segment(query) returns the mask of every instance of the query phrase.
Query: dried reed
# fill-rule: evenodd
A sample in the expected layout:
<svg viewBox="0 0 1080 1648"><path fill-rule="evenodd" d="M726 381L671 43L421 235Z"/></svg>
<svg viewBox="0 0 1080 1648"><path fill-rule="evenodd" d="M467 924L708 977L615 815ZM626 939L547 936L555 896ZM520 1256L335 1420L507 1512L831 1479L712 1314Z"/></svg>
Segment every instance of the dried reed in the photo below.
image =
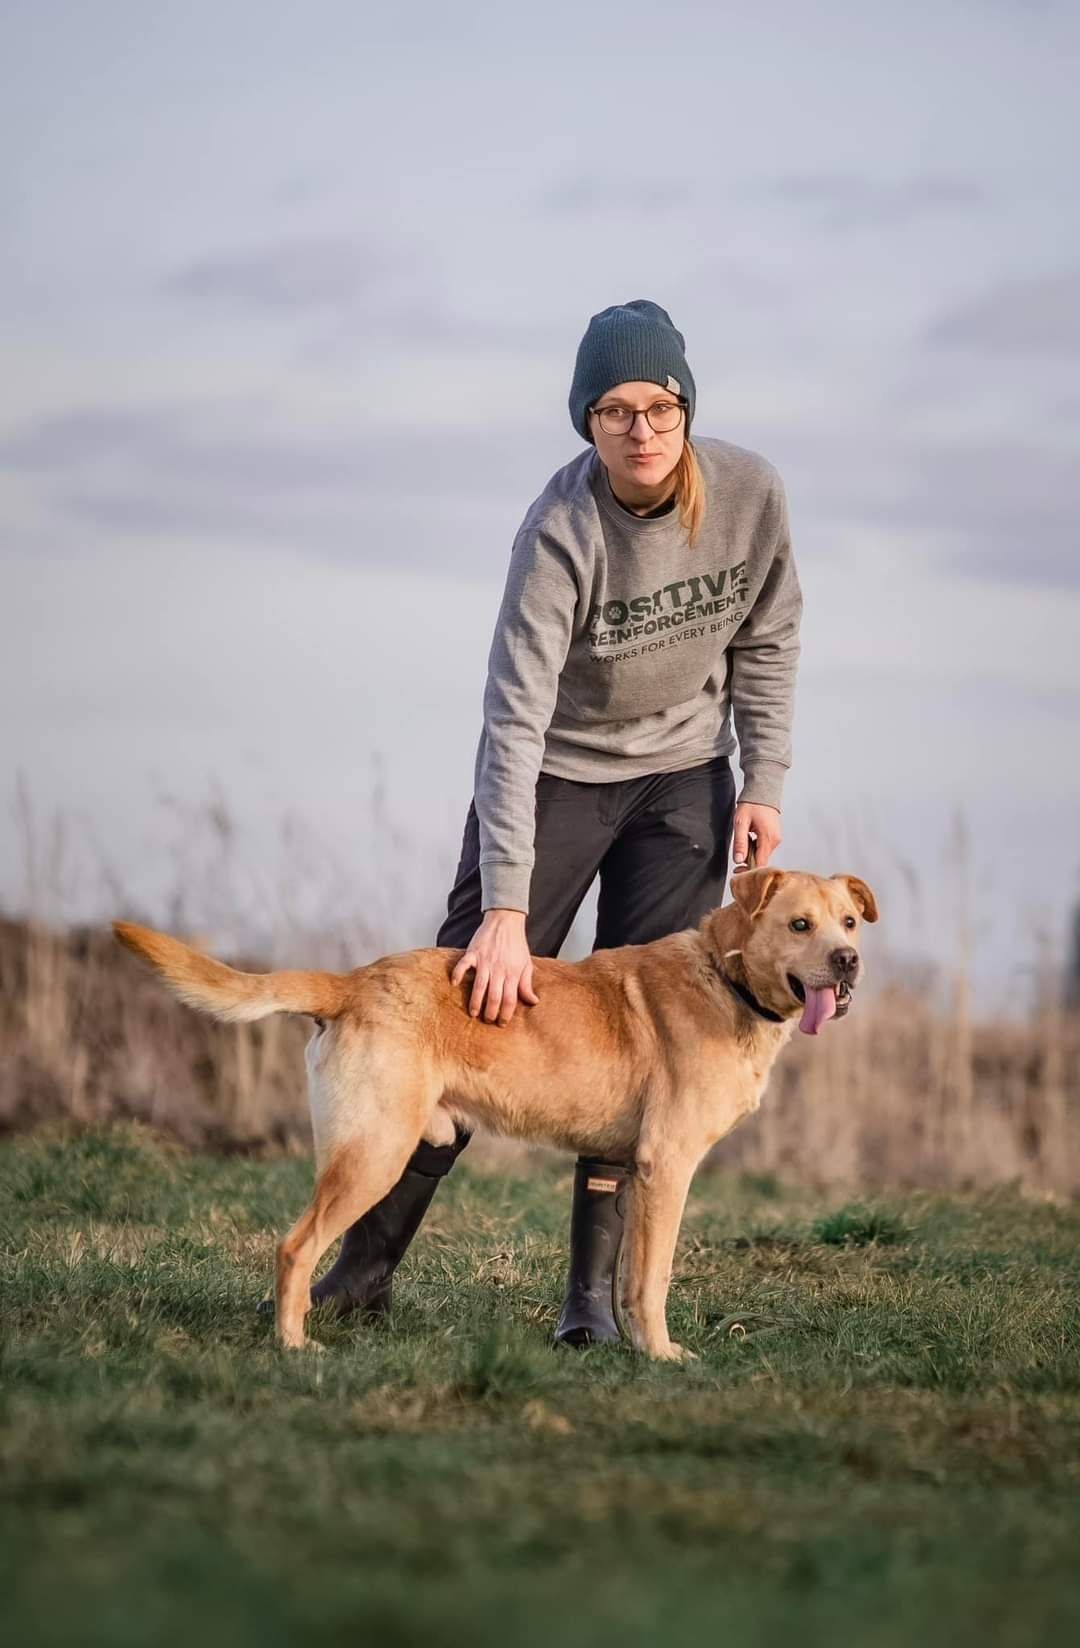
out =
<svg viewBox="0 0 1080 1648"><path fill-rule="evenodd" d="M1012 1181L1035 1193L1074 1194L1080 1190L1080 1012L1069 1006L1051 956L1026 1019L973 1020L969 982L972 940L962 892L958 894L956 961L951 969L904 961L879 950L872 964L877 987L862 994L846 1023L812 1041L798 1036L776 1068L761 1111L719 1147L717 1160L743 1169L829 1184L959 1186ZM115 946L106 924L73 924L62 919L69 875L63 823L41 827L21 786L17 800L24 841L27 910L0 920L0 1128L13 1131L59 1117L81 1125L122 1117L138 1117L192 1145L231 1150L306 1150L310 1144L301 1053L309 1027L286 1019L225 1028L179 1006ZM247 887L228 807L218 796L202 809L170 804L179 827L174 896L155 921L255 970L284 963L348 968L402 945L387 907L366 888L360 916L339 892L349 879L292 819L283 828L283 847L294 856L273 897L265 886ZM110 913L139 918L113 870L102 871ZM378 791L372 823L406 863L410 844L390 829ZM899 864L900 881L919 897L910 866ZM335 878L330 884L312 884L315 861ZM493 1165L509 1161L506 1144L487 1153ZM438 912L410 923L434 933ZM408 877L399 869L393 898L399 901ZM869 878L879 888L887 874L881 864ZM954 837L962 871L963 831Z"/></svg>

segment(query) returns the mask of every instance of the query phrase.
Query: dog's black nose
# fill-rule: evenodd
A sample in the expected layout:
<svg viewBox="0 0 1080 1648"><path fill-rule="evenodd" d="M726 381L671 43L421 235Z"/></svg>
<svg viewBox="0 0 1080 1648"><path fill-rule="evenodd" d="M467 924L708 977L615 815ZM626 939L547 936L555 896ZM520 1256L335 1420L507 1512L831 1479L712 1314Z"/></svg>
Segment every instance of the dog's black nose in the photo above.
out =
<svg viewBox="0 0 1080 1648"><path fill-rule="evenodd" d="M834 950L831 954L830 959L840 978L849 980L855 977L859 966L859 955L855 949L850 947L844 947Z"/></svg>

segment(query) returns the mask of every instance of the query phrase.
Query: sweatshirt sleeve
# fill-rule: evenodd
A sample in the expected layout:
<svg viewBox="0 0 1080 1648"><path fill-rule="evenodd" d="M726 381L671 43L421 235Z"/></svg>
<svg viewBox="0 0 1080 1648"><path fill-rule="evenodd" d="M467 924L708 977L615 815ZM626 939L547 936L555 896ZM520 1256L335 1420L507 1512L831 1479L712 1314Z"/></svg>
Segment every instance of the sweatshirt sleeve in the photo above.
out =
<svg viewBox="0 0 1080 1648"><path fill-rule="evenodd" d="M800 651L799 632L802 598L791 547L787 502L780 476L775 475L767 506L771 521L772 553L760 591L747 616L730 642L730 698L744 784L738 800L780 807L784 779L791 762L791 732L797 664Z"/></svg>
<svg viewBox="0 0 1080 1648"><path fill-rule="evenodd" d="M534 857L536 783L557 698L559 678L568 653L578 601L578 581L568 553L553 534L528 519L516 538L490 653L483 705L483 730L476 759L475 803L479 826L482 908L512 908L527 912Z"/></svg>

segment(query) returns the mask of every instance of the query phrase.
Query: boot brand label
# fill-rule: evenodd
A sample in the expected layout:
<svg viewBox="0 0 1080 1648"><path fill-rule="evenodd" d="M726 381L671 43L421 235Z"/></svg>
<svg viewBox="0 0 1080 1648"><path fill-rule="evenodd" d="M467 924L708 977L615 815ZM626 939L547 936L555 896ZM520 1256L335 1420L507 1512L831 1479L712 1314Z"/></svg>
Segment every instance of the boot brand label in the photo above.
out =
<svg viewBox="0 0 1080 1648"><path fill-rule="evenodd" d="M612 1178L588 1177L587 1182L587 1190L610 1193L617 1193L619 1180Z"/></svg>

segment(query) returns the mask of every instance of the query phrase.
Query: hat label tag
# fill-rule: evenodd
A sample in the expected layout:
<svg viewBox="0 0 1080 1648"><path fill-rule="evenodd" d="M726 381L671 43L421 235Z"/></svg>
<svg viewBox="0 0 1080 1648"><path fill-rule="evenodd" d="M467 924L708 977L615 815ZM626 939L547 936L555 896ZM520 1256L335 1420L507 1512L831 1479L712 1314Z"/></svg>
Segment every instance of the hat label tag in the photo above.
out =
<svg viewBox="0 0 1080 1648"><path fill-rule="evenodd" d="M681 387L679 381L673 376L669 374L666 381L666 387L669 392L677 395L681 393Z"/></svg>

